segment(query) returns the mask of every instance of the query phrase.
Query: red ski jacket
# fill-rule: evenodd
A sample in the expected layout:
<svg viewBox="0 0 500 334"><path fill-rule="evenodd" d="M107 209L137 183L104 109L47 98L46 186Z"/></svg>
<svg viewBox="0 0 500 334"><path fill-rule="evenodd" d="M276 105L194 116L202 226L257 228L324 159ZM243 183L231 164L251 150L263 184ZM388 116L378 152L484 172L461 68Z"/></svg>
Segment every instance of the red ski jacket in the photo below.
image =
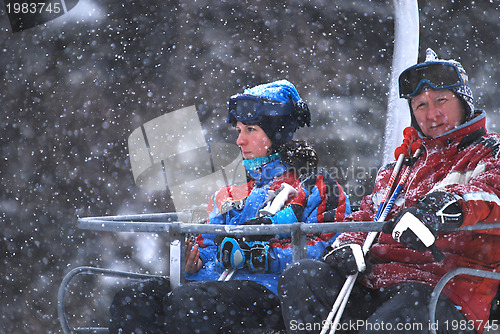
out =
<svg viewBox="0 0 500 334"><path fill-rule="evenodd" d="M500 221L500 136L496 134L486 134L484 112L477 112L475 118L463 125L437 138L423 140L424 152L415 163L404 187L387 218L391 220L401 209L414 206L419 198L438 189L462 196L461 204L464 214L464 225L473 225L478 222L488 223ZM378 289L404 282L417 282L427 284L434 287L442 276L452 269L459 267L475 268L493 271L500 269L500 229L475 231L462 231L438 235L436 245L445 255L445 261L435 262L430 251L422 253L408 248L395 241L391 235L380 233L370 249L369 256L374 263L371 272L363 277L362 281L368 288ZM498 288L498 281L468 276L457 276L447 284L443 292L462 312L469 320L473 321L478 332L482 333L490 312L491 302ZM363 199L360 210L349 216L348 221L372 221L391 175L394 163L381 169L378 175L373 193ZM353 241L362 245L367 233L344 233L339 237L339 241Z"/></svg>

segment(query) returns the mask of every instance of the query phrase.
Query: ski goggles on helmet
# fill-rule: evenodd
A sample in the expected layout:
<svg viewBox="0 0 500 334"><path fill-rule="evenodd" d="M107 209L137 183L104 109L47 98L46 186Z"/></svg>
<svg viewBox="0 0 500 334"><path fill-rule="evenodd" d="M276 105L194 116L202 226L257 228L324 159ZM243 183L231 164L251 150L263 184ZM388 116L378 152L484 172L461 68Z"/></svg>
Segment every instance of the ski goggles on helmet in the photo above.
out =
<svg viewBox="0 0 500 334"><path fill-rule="evenodd" d="M292 100L290 100L284 103L266 99L255 96L242 94L238 94L230 98L229 103L229 114L227 120L228 123L234 123L233 117L237 121L243 122L248 121L253 121L257 122L261 120L262 117L267 116L269 117L284 116L292 114L294 110L294 104Z"/></svg>
<svg viewBox="0 0 500 334"><path fill-rule="evenodd" d="M448 62L424 62L411 67L402 72L399 78L399 93L401 98L412 98L419 92L423 85L426 85L435 90L445 90L465 84L465 75L459 67L452 63Z"/></svg>

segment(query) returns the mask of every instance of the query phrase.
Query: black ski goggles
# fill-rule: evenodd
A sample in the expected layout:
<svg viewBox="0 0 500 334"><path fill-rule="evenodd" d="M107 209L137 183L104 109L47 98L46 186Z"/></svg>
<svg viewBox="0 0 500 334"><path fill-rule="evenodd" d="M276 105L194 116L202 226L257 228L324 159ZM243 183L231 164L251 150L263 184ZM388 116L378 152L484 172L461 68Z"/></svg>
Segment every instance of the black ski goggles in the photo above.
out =
<svg viewBox="0 0 500 334"><path fill-rule="evenodd" d="M230 98L229 103L229 114L227 120L228 123L234 123L237 121L243 122L248 121L252 121L256 122L260 121L263 116L275 117L278 116L284 116L292 114L294 110L294 104L292 100L290 100L285 103L281 103L276 101L264 99L256 96L242 94L238 94Z"/></svg>
<svg viewBox="0 0 500 334"><path fill-rule="evenodd" d="M401 98L411 98L418 94L423 85L426 85L435 90L445 90L465 84L465 73L452 63L446 62L424 62L411 67L402 72L399 78L399 94Z"/></svg>

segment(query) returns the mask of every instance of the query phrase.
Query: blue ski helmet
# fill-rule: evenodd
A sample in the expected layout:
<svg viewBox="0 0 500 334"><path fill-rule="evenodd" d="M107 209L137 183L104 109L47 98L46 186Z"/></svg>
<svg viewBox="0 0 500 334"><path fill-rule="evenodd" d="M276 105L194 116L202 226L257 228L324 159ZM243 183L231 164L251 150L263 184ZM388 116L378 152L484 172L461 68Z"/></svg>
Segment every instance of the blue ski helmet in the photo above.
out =
<svg viewBox="0 0 500 334"><path fill-rule="evenodd" d="M247 89L241 94L232 95L229 101L229 113L227 122L234 126L238 120L246 125L259 125L275 146L292 140L295 131L300 127L309 126L311 118L309 109L306 103L302 100L293 84L286 80L280 80L274 82L260 85Z"/></svg>

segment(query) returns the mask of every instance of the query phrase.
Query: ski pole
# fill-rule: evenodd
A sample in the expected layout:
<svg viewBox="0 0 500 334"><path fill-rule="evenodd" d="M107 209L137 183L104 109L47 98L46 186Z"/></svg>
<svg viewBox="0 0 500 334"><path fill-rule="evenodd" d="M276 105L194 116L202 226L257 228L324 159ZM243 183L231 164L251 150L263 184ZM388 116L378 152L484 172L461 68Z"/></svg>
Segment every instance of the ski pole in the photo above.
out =
<svg viewBox="0 0 500 334"><path fill-rule="evenodd" d="M326 334L330 325L332 325L331 329L334 330L340 321L340 317L344 309L353 286L358 274L348 276L342 288L339 293L322 329L321 334ZM381 215L384 210L384 205L387 200L389 194L398 175L405 157L402 153L398 159L385 191L383 198L376 213L374 221L379 221ZM364 246L370 238L372 243L376 234L372 235L373 232L370 232L363 246L363 252L366 254ZM333 323L330 323L335 315L337 315Z"/></svg>
<svg viewBox="0 0 500 334"><path fill-rule="evenodd" d="M405 157L410 147L415 153L412 157L417 158L420 154L420 148L421 144L419 139L412 143L418 136L416 132L413 128L406 128L404 132L405 138L402 145L396 149L395 154L399 154L396 164L387 186L381 203L376 213L374 221L381 222L385 220L410 173L410 168L406 165L402 176L398 184L384 210L382 210L389 194L398 175ZM336 329L346 305L351 291L358 274L357 273L348 277L337 298L328 316L322 329L321 334L325 334L328 329L333 318L336 315L335 319L332 325L330 333L335 333ZM378 233L376 232L370 232L365 240L363 244L363 253L366 254Z"/></svg>
<svg viewBox="0 0 500 334"><path fill-rule="evenodd" d="M342 288L339 293L333 306L327 318L320 334L326 334L331 323L331 329L334 330L340 321L340 317L344 309L353 286L358 274L348 276ZM383 196L382 200L378 208L374 221L379 221L389 194L398 175L405 157L404 153L400 155L394 168ZM364 245L368 242L372 243L377 233L370 232L367 237L363 246L363 252L366 254ZM337 315L333 323L330 322L337 313Z"/></svg>
<svg viewBox="0 0 500 334"><path fill-rule="evenodd" d="M377 222L383 222L386 218L399 194L407 180L411 170L410 166L405 166L403 173L398 184L384 210ZM340 321L341 316L346 305L351 291L358 274L357 272L350 281L345 283L344 285L349 284L345 290L346 292L342 298L343 298L342 302L338 308L334 323L332 325L330 333L331 334L335 333L337 325ZM364 242L362 250L365 255L371 246L373 242L378 234L378 232L370 232ZM417 158L421 152L420 145L420 141L415 143L419 146L415 151L413 158Z"/></svg>
<svg viewBox="0 0 500 334"><path fill-rule="evenodd" d="M339 304L337 311L332 308L333 315L331 316L336 315L331 327L330 334L334 334L337 326L339 322L344 310L358 274L357 272L356 274L349 276L345 283L342 290L343 294L338 296L337 299L341 298L342 302L336 303ZM387 216L391 209L402 188L408 177L411 169L406 165L402 176L387 205L380 216L377 222L383 222ZM364 242L362 250L365 255L371 246L373 242L378 234L378 232L370 232ZM419 147L415 153L414 157L418 157L421 151ZM325 325L330 323L331 318L325 323Z"/></svg>
<svg viewBox="0 0 500 334"><path fill-rule="evenodd" d="M223 273L219 276L218 281L229 281L235 273L237 269L236 268L232 268L230 269L225 269Z"/></svg>
<svg viewBox="0 0 500 334"><path fill-rule="evenodd" d="M378 221L378 220L384 209L384 207L392 189L394 183L400 171L403 162L405 158L409 156L409 151L413 144L418 138L418 133L415 129L411 127L404 128L403 135L404 137L402 145L396 148L394 154L397 161L392 173L385 191L381 202L378 208L375 216L374 221Z"/></svg>
<svg viewBox="0 0 500 334"><path fill-rule="evenodd" d="M384 210L384 207L388 198L389 198L390 192L400 170L405 158L405 154L400 154L392 174L391 175L388 185L385 191L381 202L378 208L377 212L375 216L374 221L377 221Z"/></svg>
<svg viewBox="0 0 500 334"><path fill-rule="evenodd" d="M333 306L327 318L320 334L326 334L333 318L339 311L343 304L345 306L344 300L347 301L346 295L350 295L354 282L357 277L357 274L348 276L342 288L339 293ZM380 216L383 211L385 203L387 199L395 181L400 170L405 157L404 154L400 154L400 155L394 168L385 191L381 202L376 213L374 221L378 221ZM332 328L335 328L340 319L337 320L336 316ZM370 235L367 236L370 238Z"/></svg>

